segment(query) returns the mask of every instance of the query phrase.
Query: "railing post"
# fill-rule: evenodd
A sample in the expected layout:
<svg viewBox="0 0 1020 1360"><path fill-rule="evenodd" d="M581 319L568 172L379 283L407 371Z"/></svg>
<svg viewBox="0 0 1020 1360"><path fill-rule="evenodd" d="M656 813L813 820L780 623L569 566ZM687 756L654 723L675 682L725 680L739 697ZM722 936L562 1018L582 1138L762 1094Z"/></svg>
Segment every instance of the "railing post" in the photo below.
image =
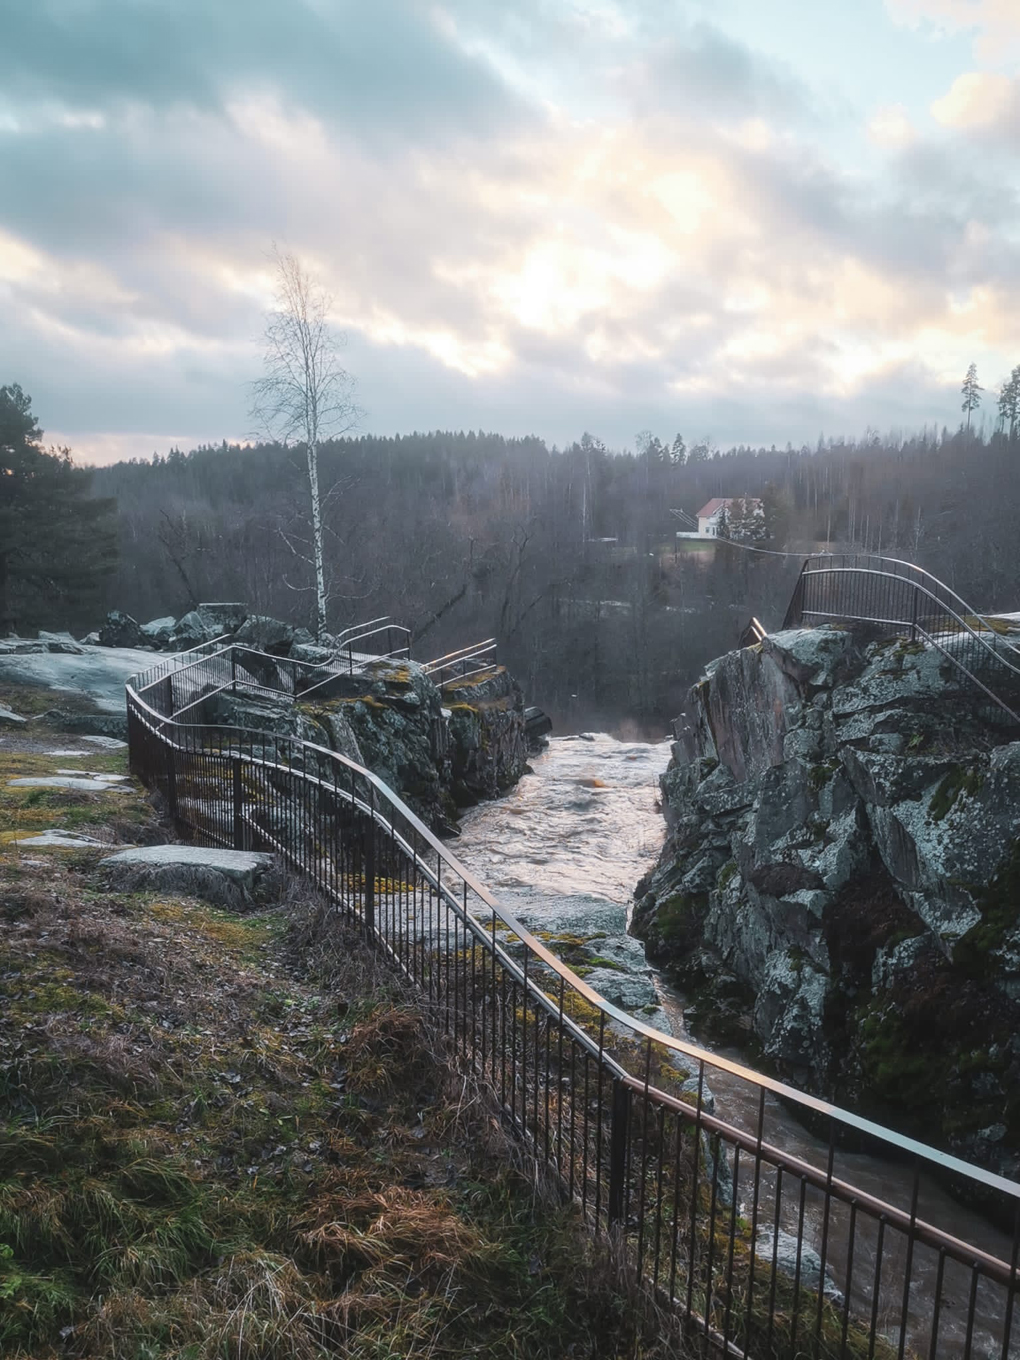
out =
<svg viewBox="0 0 1020 1360"><path fill-rule="evenodd" d="M243 817L243 800L242 761L238 756L231 759L232 775L233 840L233 849L240 850L245 849L245 829Z"/></svg>
<svg viewBox="0 0 1020 1360"><path fill-rule="evenodd" d="M918 602L918 593L916 589L912 589L912 606L910 632L910 636L911 642L916 641L916 630Z"/></svg>
<svg viewBox="0 0 1020 1360"><path fill-rule="evenodd" d="M365 843L364 867L363 917L367 929L374 932L375 926L376 857L375 850L375 821L374 817L375 799L374 790L370 786L368 799L370 810L367 821L367 835Z"/></svg>
<svg viewBox="0 0 1020 1360"><path fill-rule="evenodd" d="M167 799L168 811L171 822L176 826L178 818L178 802L176 782L175 753L173 742L167 741L165 749L167 770Z"/></svg>
<svg viewBox="0 0 1020 1360"><path fill-rule="evenodd" d="M618 1225L623 1221L624 1207L628 1132L630 1118L631 1090L619 1077L613 1080L610 1135L609 1174L609 1190L607 1204L608 1221L610 1228Z"/></svg>

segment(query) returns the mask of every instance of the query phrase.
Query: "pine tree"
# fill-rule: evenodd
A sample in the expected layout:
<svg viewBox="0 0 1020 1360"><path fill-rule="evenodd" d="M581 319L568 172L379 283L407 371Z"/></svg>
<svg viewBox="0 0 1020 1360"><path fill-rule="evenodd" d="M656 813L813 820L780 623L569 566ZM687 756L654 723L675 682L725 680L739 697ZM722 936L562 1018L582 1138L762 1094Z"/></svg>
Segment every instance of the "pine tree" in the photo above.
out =
<svg viewBox="0 0 1020 1360"><path fill-rule="evenodd" d="M0 634L14 630L15 624L68 623L74 610L89 602L102 578L114 565L117 543L110 521L114 501L89 498L90 474L74 466L68 449L46 451L41 444L42 433L31 410L31 398L16 384L0 387Z"/></svg>
<svg viewBox="0 0 1020 1360"><path fill-rule="evenodd" d="M680 467L684 466L687 460L687 451L685 443L681 434L677 433L673 442L670 453L670 461L674 467Z"/></svg>
<svg viewBox="0 0 1020 1360"><path fill-rule="evenodd" d="M998 411L1000 426L1012 441L1016 436L1018 421L1020 421L1020 364L1012 372L1009 379L1003 385L998 398Z"/></svg>
<svg viewBox="0 0 1020 1360"><path fill-rule="evenodd" d="M976 364L972 362L969 366L961 390L963 400L961 409L966 413L966 429L970 429L972 412L980 405L980 392L984 390L978 383Z"/></svg>
<svg viewBox="0 0 1020 1360"><path fill-rule="evenodd" d="M750 497L744 497L733 499L727 508L728 530L728 537L737 542L753 544L763 541L768 537L763 514L760 505Z"/></svg>

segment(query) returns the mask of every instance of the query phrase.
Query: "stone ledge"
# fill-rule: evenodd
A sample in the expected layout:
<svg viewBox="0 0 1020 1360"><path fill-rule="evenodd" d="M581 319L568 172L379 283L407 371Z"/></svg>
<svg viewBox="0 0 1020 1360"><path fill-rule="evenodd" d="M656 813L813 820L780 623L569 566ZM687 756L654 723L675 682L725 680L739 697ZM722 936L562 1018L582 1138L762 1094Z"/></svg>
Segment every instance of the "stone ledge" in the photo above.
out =
<svg viewBox="0 0 1020 1360"><path fill-rule="evenodd" d="M109 874L112 888L127 891L151 890L196 896L216 905L237 909L250 907L264 901L277 884L274 856L265 853L171 844L128 849L102 859L101 865Z"/></svg>

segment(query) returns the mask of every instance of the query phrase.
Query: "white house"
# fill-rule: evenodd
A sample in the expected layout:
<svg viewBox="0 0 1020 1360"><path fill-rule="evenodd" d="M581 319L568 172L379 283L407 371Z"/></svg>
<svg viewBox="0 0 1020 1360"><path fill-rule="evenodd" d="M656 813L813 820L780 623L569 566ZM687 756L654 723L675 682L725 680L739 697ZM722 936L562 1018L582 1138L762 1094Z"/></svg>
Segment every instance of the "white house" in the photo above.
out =
<svg viewBox="0 0 1020 1360"><path fill-rule="evenodd" d="M714 497L697 512L697 531L677 531L677 537L706 539L718 537L724 515L732 524L734 513L731 507L737 506L737 514L743 522L750 518L764 526L764 511L762 502L759 498L745 497ZM742 523L740 537L753 536L748 534L746 525ZM690 516L683 517L690 521Z"/></svg>

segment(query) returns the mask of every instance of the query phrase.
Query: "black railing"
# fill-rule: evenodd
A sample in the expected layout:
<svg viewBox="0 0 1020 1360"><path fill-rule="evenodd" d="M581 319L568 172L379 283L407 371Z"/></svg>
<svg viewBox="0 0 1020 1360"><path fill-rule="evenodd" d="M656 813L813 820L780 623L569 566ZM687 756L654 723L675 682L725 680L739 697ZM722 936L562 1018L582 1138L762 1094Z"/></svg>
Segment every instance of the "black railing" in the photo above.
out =
<svg viewBox="0 0 1020 1360"><path fill-rule="evenodd" d="M798 579L783 624L783 629L826 622L866 624L877 636L901 636L910 641L937 649L953 667L984 695L1010 724L1020 724L1020 652L1006 635L1006 626L993 615L979 615L946 585L912 563L867 554L842 554L806 559Z"/></svg>
<svg viewBox="0 0 1020 1360"><path fill-rule="evenodd" d="M1020 1251L1020 1187L651 1027L606 1001L525 929L374 774L328 749L271 734L182 723L162 706L174 686L142 676L127 691L131 767L161 793L180 835L215 845L273 850L354 919L425 996L447 1036L452 1060L490 1085L510 1123L576 1202L593 1232L620 1250L634 1275L679 1312L703 1353L753 1357L1015 1357L1014 1314ZM939 1181L948 1177L971 1199L993 1200L1000 1219L1016 1226L1011 1238L990 1227L965 1242L938 1227ZM776 1124L780 1101L823 1132L816 1156L796 1156L783 1149ZM898 1163L897 1182L879 1197L856 1184L854 1155L863 1146ZM222 658L208 658L208 693L224 680ZM745 1113L724 1118L716 1108L711 1088Z"/></svg>

